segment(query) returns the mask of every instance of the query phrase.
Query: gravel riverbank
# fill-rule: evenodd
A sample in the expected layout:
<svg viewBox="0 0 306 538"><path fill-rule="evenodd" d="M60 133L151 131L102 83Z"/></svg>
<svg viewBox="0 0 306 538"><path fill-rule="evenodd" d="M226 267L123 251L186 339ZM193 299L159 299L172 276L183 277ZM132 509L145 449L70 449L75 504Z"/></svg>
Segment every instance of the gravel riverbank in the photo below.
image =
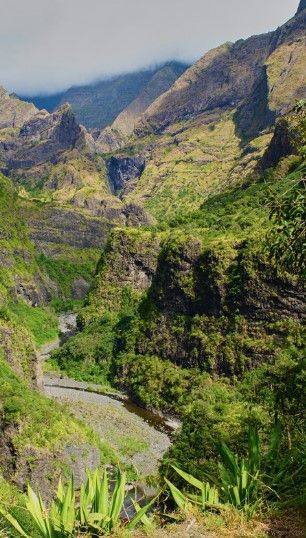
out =
<svg viewBox="0 0 306 538"><path fill-rule="evenodd" d="M130 403L125 395L116 395L98 394L100 386L92 383L88 383L66 378L62 378L55 374L44 374L44 386L46 395L66 403L74 415L84 421L95 431L100 435L103 440L116 450L121 460L134 466L138 473L143 477L156 474L161 458L170 445L169 435L158 426L163 422L161 418ZM72 333L74 320L72 316L64 314L60 319L61 334ZM46 360L51 350L61 345L59 340L41 349L41 359Z"/></svg>

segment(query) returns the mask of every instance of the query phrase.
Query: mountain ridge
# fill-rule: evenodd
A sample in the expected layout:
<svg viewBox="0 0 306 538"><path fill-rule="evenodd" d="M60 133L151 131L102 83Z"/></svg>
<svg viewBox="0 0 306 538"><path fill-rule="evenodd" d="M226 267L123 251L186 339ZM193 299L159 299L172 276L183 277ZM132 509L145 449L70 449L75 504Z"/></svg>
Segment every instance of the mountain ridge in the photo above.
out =
<svg viewBox="0 0 306 538"><path fill-rule="evenodd" d="M85 85L72 87L67 90L54 95L46 96L41 95L37 96L21 98L33 103L39 108L46 108L49 112L53 112L66 102L70 103L78 121L88 128L103 128L112 123L122 111L126 109L145 89L150 82L159 72L166 68L172 72L169 75L169 84L186 69L187 65L180 62L173 61L161 64L155 67L151 67L130 73L117 75L110 78Z"/></svg>
<svg viewBox="0 0 306 538"><path fill-rule="evenodd" d="M161 132L170 124L181 119L218 107L230 108L242 103L250 94L259 82L266 62L276 49L283 47L293 39L297 42L305 38L305 24L306 12L300 8L295 16L275 31L251 37L244 40L239 40L235 43L226 43L208 52L182 75L166 93L161 95L147 110L135 129L136 135L143 135L153 132ZM269 84L269 74L267 74L267 84ZM280 107L275 106L277 114ZM284 58L280 57L279 62Z"/></svg>

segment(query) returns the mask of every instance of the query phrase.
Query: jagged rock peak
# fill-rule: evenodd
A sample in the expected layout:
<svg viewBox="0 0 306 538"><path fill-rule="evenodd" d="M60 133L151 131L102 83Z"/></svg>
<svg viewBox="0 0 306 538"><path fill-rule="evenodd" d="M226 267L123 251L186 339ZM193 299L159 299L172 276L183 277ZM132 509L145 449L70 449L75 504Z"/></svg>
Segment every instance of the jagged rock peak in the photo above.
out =
<svg viewBox="0 0 306 538"><path fill-rule="evenodd" d="M7 128L17 128L21 127L24 123L34 116L39 110L31 103L25 102L21 100L14 94L10 94L0 85L0 129Z"/></svg>
<svg viewBox="0 0 306 538"><path fill-rule="evenodd" d="M304 10L305 8L306 10L306 0L300 0L299 6L297 12L297 14Z"/></svg>
<svg viewBox="0 0 306 538"><path fill-rule="evenodd" d="M66 102L65 102L57 109L56 113L61 114L62 114L66 113L70 111L72 112L72 108L70 103Z"/></svg>

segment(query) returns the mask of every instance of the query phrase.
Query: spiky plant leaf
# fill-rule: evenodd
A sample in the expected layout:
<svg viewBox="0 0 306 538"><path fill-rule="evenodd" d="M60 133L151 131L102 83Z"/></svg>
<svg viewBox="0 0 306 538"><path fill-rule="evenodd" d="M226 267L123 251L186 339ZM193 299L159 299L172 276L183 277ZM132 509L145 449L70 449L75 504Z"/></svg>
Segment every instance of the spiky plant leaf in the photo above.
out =
<svg viewBox="0 0 306 538"><path fill-rule="evenodd" d="M23 538L31 538L24 530L20 525L16 519L10 514L6 511L0 508L0 513L1 515Z"/></svg>
<svg viewBox="0 0 306 538"><path fill-rule="evenodd" d="M109 515L111 519L111 526L112 528L117 524L119 516L123 507L125 495L126 473L122 473L119 469L118 474L114 491L113 493L109 510Z"/></svg>
<svg viewBox="0 0 306 538"><path fill-rule="evenodd" d="M148 518L146 514L151 507L155 502L157 498L156 496L154 499L153 499L147 504L143 507L139 507L141 506L135 501L133 501L133 504L135 508L136 512L136 513L128 525L128 529L130 530L134 529L139 522L140 522L144 525L147 530L152 530L152 528L154 528L152 521Z"/></svg>
<svg viewBox="0 0 306 538"><path fill-rule="evenodd" d="M202 492L203 486L203 482L202 482L191 475L185 472L173 465L170 466L187 482L198 489Z"/></svg>
<svg viewBox="0 0 306 538"><path fill-rule="evenodd" d="M173 484L166 478L165 477L165 481L169 488L172 496L175 502L180 509L185 509L189 502L187 497Z"/></svg>

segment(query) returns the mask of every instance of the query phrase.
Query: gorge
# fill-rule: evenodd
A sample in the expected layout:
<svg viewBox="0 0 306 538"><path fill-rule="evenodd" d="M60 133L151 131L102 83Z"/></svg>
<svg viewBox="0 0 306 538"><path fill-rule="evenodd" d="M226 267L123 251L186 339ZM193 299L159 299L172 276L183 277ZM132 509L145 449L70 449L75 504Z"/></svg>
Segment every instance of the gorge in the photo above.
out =
<svg viewBox="0 0 306 538"><path fill-rule="evenodd" d="M305 530L305 176L306 119L305 40L306 4L302 0L294 17L274 31L218 46L192 65L174 61L86 86L78 86L51 98L34 98L36 105L0 88L0 537L20 537L6 513L10 508L29 538L42 537L25 514L25 493L29 482L49 506L60 476L65 487L73 474L78 509L87 470L107 468L113 478L117 466L125 474L128 492L134 488L153 502L139 520L139 530L127 530L129 517L111 531L114 536L169 536L255 538L302 537ZM240 502L225 494L238 486L233 475L253 461L253 468L243 477L252 484L246 496L240 482ZM106 530L90 531L84 522L68 534L61 530L50 537L105 535ZM199 481L207 491L218 489L218 503L196 497ZM233 473L223 471L222 449L231 461ZM133 516L142 508L133 503ZM48 110L36 107L47 102Z"/></svg>

